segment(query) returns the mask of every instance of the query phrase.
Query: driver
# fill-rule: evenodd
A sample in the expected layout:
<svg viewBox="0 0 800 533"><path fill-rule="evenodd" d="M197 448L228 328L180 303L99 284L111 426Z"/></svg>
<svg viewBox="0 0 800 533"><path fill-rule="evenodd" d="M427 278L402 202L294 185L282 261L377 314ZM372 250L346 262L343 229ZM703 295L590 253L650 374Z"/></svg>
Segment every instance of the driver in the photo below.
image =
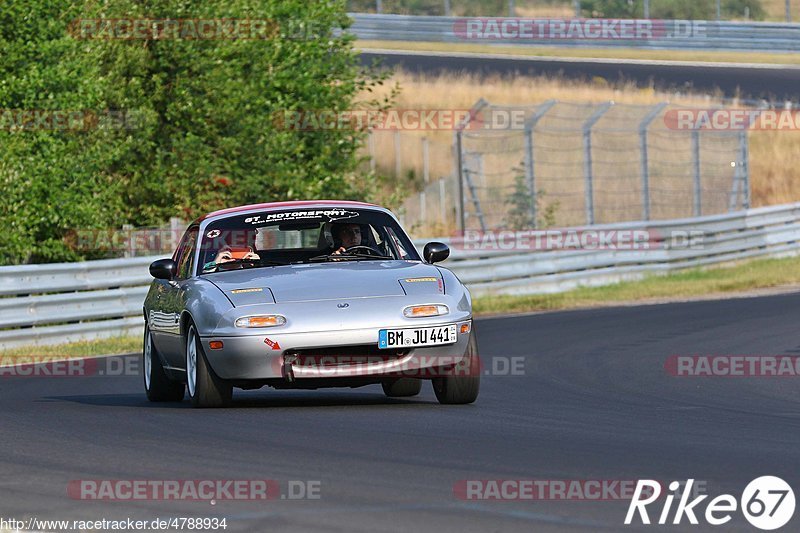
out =
<svg viewBox="0 0 800 533"><path fill-rule="evenodd" d="M333 255L338 255L344 252L350 247L361 245L362 241L361 229L360 225L352 223L343 223L339 224L333 224L332 229L332 233L334 240L335 246L338 245L338 247L333 253Z"/></svg>

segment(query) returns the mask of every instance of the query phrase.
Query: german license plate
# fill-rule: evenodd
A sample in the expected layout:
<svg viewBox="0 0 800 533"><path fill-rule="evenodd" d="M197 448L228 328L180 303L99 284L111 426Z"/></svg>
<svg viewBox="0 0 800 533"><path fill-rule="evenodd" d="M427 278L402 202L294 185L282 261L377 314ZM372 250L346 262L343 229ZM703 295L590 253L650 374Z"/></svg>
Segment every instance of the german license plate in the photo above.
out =
<svg viewBox="0 0 800 533"><path fill-rule="evenodd" d="M387 329L379 330L379 349L385 349L403 347L412 347L431 346L451 344L456 343L456 324L449 325L419 328Z"/></svg>

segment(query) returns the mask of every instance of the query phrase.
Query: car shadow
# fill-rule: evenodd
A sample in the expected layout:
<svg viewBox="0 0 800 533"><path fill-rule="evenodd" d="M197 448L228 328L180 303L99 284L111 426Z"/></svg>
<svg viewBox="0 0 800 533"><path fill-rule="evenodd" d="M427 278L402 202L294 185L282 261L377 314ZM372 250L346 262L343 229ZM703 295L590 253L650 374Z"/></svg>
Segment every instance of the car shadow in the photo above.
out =
<svg viewBox="0 0 800 533"><path fill-rule="evenodd" d="M225 408L237 409L248 408L292 408L325 407L364 407L413 405L417 406L430 405L438 405L437 401L418 398L389 398L381 394L360 394L344 392L332 393L305 391L288 394L283 391L270 392L264 391L257 394L250 392L238 395L234 393L233 402ZM190 409L191 405L187 397L181 402L150 402L141 394L103 394L87 395L65 395L44 397L36 402L68 402L101 407L134 407L164 409Z"/></svg>

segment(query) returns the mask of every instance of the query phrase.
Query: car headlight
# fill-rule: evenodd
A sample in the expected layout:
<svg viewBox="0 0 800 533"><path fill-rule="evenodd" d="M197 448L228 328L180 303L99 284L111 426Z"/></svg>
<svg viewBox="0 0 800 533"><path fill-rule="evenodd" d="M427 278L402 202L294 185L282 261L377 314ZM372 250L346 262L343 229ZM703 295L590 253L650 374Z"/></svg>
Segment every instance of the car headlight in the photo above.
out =
<svg viewBox="0 0 800 533"><path fill-rule="evenodd" d="M437 316L448 314L450 309L445 305L418 305L416 306L410 306L405 308L403 312L404 316L408 318L413 318Z"/></svg>
<svg viewBox="0 0 800 533"><path fill-rule="evenodd" d="M235 327L250 328L256 328L280 326L286 324L286 317L279 315L261 315L259 316L250 316L238 318L235 322Z"/></svg>

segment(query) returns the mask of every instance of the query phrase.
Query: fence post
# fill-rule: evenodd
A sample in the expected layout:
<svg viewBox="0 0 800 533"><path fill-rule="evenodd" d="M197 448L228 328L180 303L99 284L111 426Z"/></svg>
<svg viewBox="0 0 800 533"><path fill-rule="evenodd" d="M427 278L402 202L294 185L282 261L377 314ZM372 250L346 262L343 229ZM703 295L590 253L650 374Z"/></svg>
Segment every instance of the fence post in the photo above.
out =
<svg viewBox="0 0 800 533"><path fill-rule="evenodd" d="M381 14L383 10L382 9L382 0L376 0L376 13Z"/></svg>
<svg viewBox="0 0 800 533"><path fill-rule="evenodd" d="M698 129L692 129L692 150L694 194L693 195L693 216L698 217L702 215L702 199L700 153L700 134Z"/></svg>
<svg viewBox="0 0 800 533"><path fill-rule="evenodd" d="M537 193L535 185L534 152L534 145L533 130L538 122L555 104L557 100L548 100L541 105L539 109L526 121L524 126L525 138L525 156L524 163L527 186L530 198L530 215L534 230L537 224Z"/></svg>
<svg viewBox="0 0 800 533"><path fill-rule="evenodd" d="M750 191L748 155L748 147L747 130L745 129L739 132L738 138L739 144L737 157L737 161L735 162L733 182L729 204L729 211L733 212L738 208L745 209L749 209L750 199Z"/></svg>
<svg viewBox="0 0 800 533"><path fill-rule="evenodd" d="M514 0L508 0L508 17L515 17L515 4Z"/></svg>
<svg viewBox="0 0 800 533"><path fill-rule="evenodd" d="M534 151L533 128L525 124L525 152L524 165L525 175L530 201L529 209L530 211L530 219L534 230L536 227L536 193L535 184L534 161Z"/></svg>
<svg viewBox="0 0 800 533"><path fill-rule="evenodd" d="M174 250L176 249L179 243L182 236L183 223L181 219L177 217L170 217L170 229L171 249Z"/></svg>
<svg viewBox="0 0 800 533"><path fill-rule="evenodd" d="M742 168L741 170L743 181L743 209L750 209L750 199L751 191L749 167L749 145L748 130L744 128L740 133L740 147L742 163L741 161Z"/></svg>
<svg viewBox="0 0 800 533"><path fill-rule="evenodd" d="M135 244L134 229L133 225L129 224L123 224L122 229L123 234L125 238L127 244L125 248L124 255L125 258L135 257L136 255Z"/></svg>
<svg viewBox="0 0 800 533"><path fill-rule="evenodd" d="M458 205L458 217L459 229L462 235L464 234L466 227L465 198L464 192L464 164L463 141L463 130L467 128L472 118L482 109L489 104L485 99L481 98L471 108L468 116L456 126L454 137L455 154L457 163Z"/></svg>
<svg viewBox="0 0 800 533"><path fill-rule="evenodd" d="M394 141L395 163L395 177L400 179L401 175L401 146L400 131L395 129L394 134Z"/></svg>
<svg viewBox="0 0 800 533"><path fill-rule="evenodd" d="M374 132L371 128L368 132L368 143L369 159L369 163L370 171L374 172L376 168L375 147Z"/></svg>
<svg viewBox="0 0 800 533"><path fill-rule="evenodd" d="M785 16L786 22L791 22L791 1L789 0L785 0Z"/></svg>
<svg viewBox="0 0 800 533"><path fill-rule="evenodd" d="M643 220L649 221L651 216L650 211L650 193L649 170L647 136L647 131L649 126L658 114L666 107L667 103L660 103L654 108L644 117L639 126L640 151L642 186L642 204Z"/></svg>
<svg viewBox="0 0 800 533"><path fill-rule="evenodd" d="M721 0L716 0L716 19L718 22L721 18Z"/></svg>
<svg viewBox="0 0 800 533"><path fill-rule="evenodd" d="M444 0L444 16L451 16L451 11L450 0Z"/></svg>
<svg viewBox="0 0 800 533"><path fill-rule="evenodd" d="M577 18L581 18L581 1L579 0L574 0L575 13L575 17Z"/></svg>
<svg viewBox="0 0 800 533"><path fill-rule="evenodd" d="M422 139L423 171L423 175L424 183L426 186L429 182L429 141L427 137L423 137Z"/></svg>
<svg viewBox="0 0 800 533"><path fill-rule="evenodd" d="M439 205L441 224L446 225L447 220L445 210L446 212L446 191L444 178L439 178Z"/></svg>
<svg viewBox="0 0 800 533"><path fill-rule="evenodd" d="M584 167L586 224L591 225L595 223L594 210L593 187L592 162L591 129L613 104L613 102L607 102L599 106L597 111L591 115L583 125Z"/></svg>
<svg viewBox="0 0 800 533"><path fill-rule="evenodd" d="M419 192L420 214L419 219L427 225L427 216L426 209L427 207L426 194L425 190Z"/></svg>
<svg viewBox="0 0 800 533"><path fill-rule="evenodd" d="M456 162L456 172L457 194L458 196L456 204L458 228L463 236L465 229L464 195L463 179L464 167L462 144L463 146L462 132L459 128L454 134L454 147Z"/></svg>
<svg viewBox="0 0 800 533"><path fill-rule="evenodd" d="M644 12L643 16L645 20L650 18L650 5L649 0L644 0Z"/></svg>

